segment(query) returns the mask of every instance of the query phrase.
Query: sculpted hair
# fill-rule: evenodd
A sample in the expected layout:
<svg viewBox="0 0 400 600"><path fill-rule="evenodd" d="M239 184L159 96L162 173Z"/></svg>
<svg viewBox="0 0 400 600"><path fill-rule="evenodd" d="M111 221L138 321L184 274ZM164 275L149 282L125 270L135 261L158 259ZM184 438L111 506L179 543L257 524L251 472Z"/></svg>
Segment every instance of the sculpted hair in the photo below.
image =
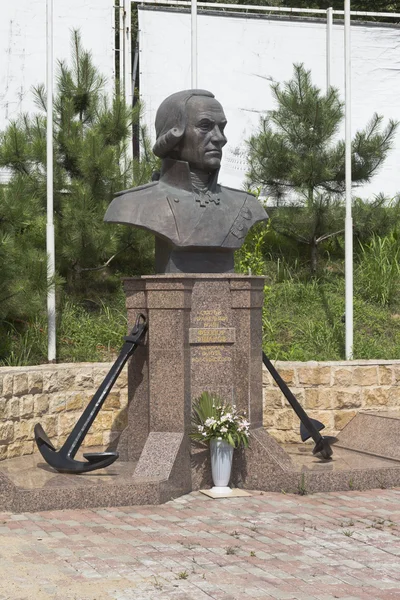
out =
<svg viewBox="0 0 400 600"><path fill-rule="evenodd" d="M194 89L190 90L186 90L175 93L166 98L161 104L157 111L155 123L156 135L156 142L153 148L154 154L160 158L164 158L168 156L182 139L184 135L186 126L186 104L192 97L199 96L214 98L214 95L210 91L199 89Z"/></svg>

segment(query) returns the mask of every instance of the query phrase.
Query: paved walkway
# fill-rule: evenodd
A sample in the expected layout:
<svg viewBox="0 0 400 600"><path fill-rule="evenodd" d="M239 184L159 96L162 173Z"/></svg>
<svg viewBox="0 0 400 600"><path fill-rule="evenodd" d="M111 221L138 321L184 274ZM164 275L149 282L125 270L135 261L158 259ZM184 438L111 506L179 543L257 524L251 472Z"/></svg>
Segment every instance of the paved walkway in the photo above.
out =
<svg viewBox="0 0 400 600"><path fill-rule="evenodd" d="M362 599L379 600L400 599L400 489L296 496L256 492L249 498L213 500L197 492L160 506L61 511L15 515L0 513L0 600L7 600L172 600L293 599L303 600Z"/></svg>

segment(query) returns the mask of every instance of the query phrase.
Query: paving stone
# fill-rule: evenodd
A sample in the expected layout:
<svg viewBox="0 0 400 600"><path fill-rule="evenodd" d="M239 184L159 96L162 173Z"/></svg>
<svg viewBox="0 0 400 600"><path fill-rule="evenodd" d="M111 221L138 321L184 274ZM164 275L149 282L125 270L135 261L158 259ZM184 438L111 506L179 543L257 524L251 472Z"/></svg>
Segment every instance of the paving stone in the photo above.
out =
<svg viewBox="0 0 400 600"><path fill-rule="evenodd" d="M130 507L89 510L69 510L17 515L6 513L0 514L0 597L15 600L30 596L40 600L74 598L89 600L165 600L244 600L252 598L303 600L365 600L400 600L400 489L359 492L320 494L302 497L254 492L253 497L216 500L194 493L156 507ZM352 535L343 535L347 529Z"/></svg>

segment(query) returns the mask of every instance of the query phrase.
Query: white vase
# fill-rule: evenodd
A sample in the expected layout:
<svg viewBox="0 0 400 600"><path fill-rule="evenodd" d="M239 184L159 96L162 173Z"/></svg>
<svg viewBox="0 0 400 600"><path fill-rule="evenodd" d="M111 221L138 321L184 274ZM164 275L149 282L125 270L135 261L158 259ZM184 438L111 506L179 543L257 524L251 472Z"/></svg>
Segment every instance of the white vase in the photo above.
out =
<svg viewBox="0 0 400 600"><path fill-rule="evenodd" d="M222 439L211 439L210 442L211 464L212 477L214 485L212 491L216 493L228 493L232 491L228 486L231 474L233 454L234 447Z"/></svg>

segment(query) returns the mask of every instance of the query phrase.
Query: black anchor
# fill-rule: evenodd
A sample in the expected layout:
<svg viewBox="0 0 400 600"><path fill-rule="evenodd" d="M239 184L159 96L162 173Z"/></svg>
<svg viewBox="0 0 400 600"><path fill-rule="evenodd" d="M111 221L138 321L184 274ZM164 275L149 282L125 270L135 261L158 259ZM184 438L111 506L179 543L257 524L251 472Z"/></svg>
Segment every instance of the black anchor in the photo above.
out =
<svg viewBox="0 0 400 600"><path fill-rule="evenodd" d="M276 370L264 352L262 352L263 362L299 418L301 422L300 427L300 434L303 442L312 437L316 445L313 450L313 454L319 454L325 459L330 459L333 453L331 446L339 440L332 436L323 436L318 432L325 428L324 424L317 420L309 417L296 398L282 378Z"/></svg>
<svg viewBox="0 0 400 600"><path fill-rule="evenodd" d="M51 442L40 424L36 424L34 430L36 443L45 461L52 467L62 473L80 473L92 471L109 466L119 457L118 452L87 453L83 455L87 462L79 461L73 459L118 377L126 362L135 350L144 336L147 329L147 320L143 314L139 314L130 335L124 337L125 342L118 357L91 400L86 407L61 449L57 451Z"/></svg>

